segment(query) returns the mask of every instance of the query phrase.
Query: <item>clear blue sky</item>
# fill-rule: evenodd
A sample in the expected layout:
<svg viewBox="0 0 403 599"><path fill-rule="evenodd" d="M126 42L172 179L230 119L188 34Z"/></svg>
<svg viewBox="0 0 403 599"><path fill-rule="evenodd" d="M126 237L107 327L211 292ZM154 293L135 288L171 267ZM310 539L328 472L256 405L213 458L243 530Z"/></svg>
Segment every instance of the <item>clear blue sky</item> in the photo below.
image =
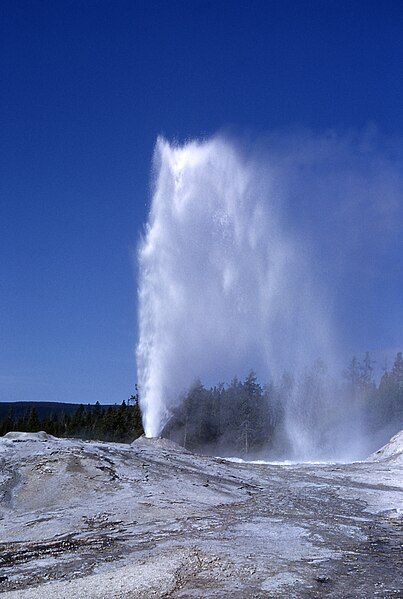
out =
<svg viewBox="0 0 403 599"><path fill-rule="evenodd" d="M1 49L0 168L0 400L36 400L120 402L129 395L135 383L136 299L135 247L147 215L150 161L157 134L184 141L187 137L207 135L226 127L254 134L296 126L321 131L329 127L359 130L374 122L384 136L403 137L403 82L403 4L398 1L214 1L34 1L2 0L0 8ZM402 297L401 255L391 253L390 287L381 307L371 298L374 311L383 308L388 318L388 296L395 310ZM390 326L379 340L368 335L357 342L358 346L395 346L399 341ZM358 314L360 295L349 298ZM367 329L362 321L354 336Z"/></svg>

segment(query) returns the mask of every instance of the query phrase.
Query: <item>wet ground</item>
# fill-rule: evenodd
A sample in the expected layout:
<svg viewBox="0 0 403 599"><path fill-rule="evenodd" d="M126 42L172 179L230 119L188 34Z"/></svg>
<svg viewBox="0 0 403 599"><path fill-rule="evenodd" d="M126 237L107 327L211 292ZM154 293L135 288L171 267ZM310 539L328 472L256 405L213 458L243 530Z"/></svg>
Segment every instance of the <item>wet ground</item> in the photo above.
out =
<svg viewBox="0 0 403 599"><path fill-rule="evenodd" d="M402 523L401 510L403 503L401 460L396 452L380 454L378 461L349 464L297 465L292 466L232 463L221 459L194 455L167 441L141 439L130 445L95 443L56 439L43 434L19 434L0 439L0 591L5 598L160 597L233 597L342 598L403 597Z"/></svg>

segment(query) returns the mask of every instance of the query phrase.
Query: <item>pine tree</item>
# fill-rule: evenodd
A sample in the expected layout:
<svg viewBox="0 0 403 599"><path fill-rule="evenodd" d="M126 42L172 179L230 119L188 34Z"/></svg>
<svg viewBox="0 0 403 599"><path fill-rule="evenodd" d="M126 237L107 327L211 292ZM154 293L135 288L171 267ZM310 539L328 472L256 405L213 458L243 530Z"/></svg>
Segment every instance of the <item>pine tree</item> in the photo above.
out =
<svg viewBox="0 0 403 599"><path fill-rule="evenodd" d="M40 423L37 411L35 407L32 407L28 417L27 424L27 431L30 432L38 432L40 429Z"/></svg>
<svg viewBox="0 0 403 599"><path fill-rule="evenodd" d="M7 414L5 418L0 422L0 436L2 436L13 430L14 430L14 420L13 413L12 409L10 409Z"/></svg>

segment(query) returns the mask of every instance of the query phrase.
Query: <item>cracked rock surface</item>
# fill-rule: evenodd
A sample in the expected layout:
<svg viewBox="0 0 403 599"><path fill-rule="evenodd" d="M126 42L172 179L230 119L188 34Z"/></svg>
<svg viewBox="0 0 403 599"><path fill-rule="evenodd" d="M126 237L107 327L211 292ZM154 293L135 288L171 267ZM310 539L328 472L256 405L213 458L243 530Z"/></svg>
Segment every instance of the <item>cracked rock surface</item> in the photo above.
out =
<svg viewBox="0 0 403 599"><path fill-rule="evenodd" d="M223 459L195 455L166 440L141 438L131 445L58 439L43 433L10 433L0 439L0 594L6 598L66 598L229 597L362 598L403 597L402 564L402 432L366 462L347 464L321 464L281 465L234 463Z"/></svg>

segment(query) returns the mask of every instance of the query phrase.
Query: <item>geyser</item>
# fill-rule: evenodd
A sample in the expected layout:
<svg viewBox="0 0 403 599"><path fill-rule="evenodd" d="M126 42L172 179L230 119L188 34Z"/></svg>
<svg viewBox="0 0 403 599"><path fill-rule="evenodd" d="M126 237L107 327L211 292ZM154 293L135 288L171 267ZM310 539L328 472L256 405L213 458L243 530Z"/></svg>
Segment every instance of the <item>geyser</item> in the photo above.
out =
<svg viewBox="0 0 403 599"><path fill-rule="evenodd" d="M332 337L320 294L311 276L309 252L289 233L281 211L281 197L269 164L244 155L234 143L221 136L205 141L192 141L181 146L158 139L154 157L154 190L147 228L139 249L139 341L137 349L138 378L146 436L158 437L184 390L198 377L207 382L229 381L234 375L242 376L253 367L262 378L279 377L284 370L298 372L319 356L327 358L332 355ZM292 409L286 421L291 442L297 451L313 451L316 443L315 433L307 429L296 396L292 398Z"/></svg>

